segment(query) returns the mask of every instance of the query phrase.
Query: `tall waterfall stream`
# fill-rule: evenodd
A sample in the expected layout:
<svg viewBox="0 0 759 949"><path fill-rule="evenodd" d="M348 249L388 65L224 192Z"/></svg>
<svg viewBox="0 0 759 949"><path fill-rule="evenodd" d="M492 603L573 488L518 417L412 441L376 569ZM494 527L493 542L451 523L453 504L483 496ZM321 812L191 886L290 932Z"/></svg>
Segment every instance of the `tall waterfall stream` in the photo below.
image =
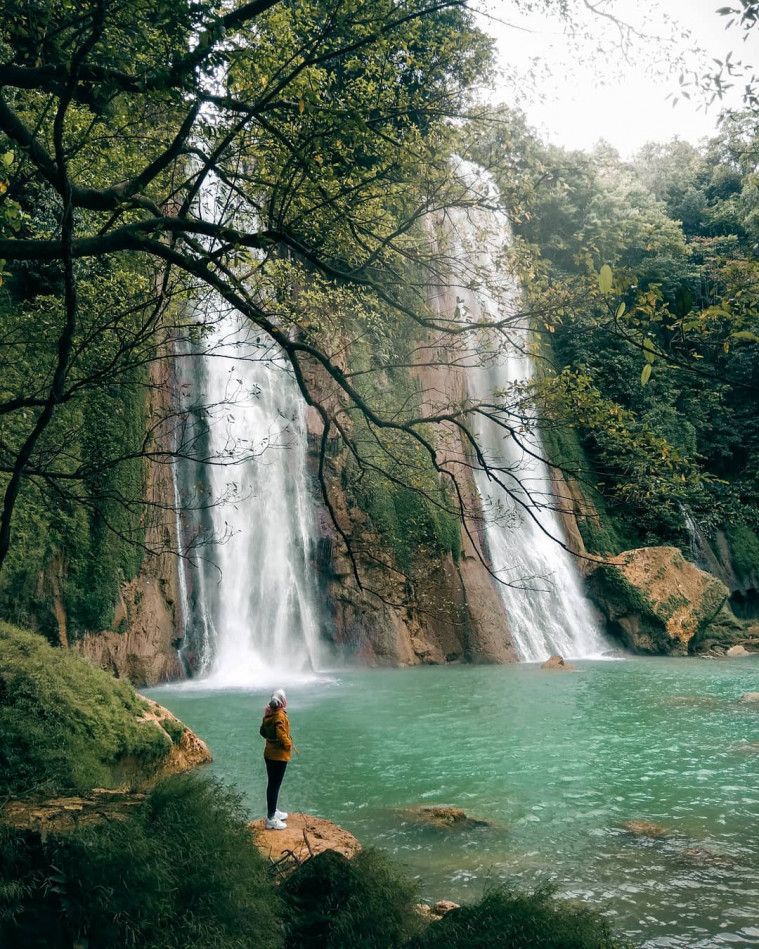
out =
<svg viewBox="0 0 759 949"><path fill-rule="evenodd" d="M556 508L557 498L538 432L522 431L518 441L491 419L484 419L478 433L480 447L502 484L498 483L479 468L475 475L483 510L486 542L493 568L496 573L512 639L523 661L539 661L555 653L570 658L597 658L609 650L581 586L580 576L571 554L556 541L565 539ZM512 241L511 227L493 178L480 167L461 161L460 174L474 194L488 206L456 211L452 219L454 255L462 269L455 292L472 321L496 321L518 311L521 292L502 256ZM479 401L495 403L494 393L506 392L516 384L527 383L534 377L528 330L523 321L509 328L510 347L468 371L468 391ZM471 290L469 283L478 270L496 278L497 292L483 285Z"/></svg>

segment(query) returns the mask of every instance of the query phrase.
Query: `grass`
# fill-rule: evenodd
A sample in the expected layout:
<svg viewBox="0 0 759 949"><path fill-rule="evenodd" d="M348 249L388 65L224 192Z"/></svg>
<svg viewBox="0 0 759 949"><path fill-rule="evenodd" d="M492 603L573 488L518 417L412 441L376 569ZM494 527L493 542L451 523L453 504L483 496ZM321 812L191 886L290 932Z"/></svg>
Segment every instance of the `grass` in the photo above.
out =
<svg viewBox="0 0 759 949"><path fill-rule="evenodd" d="M422 925L414 907L417 898L415 885L379 851L365 849L350 861L334 851L327 851L306 862L284 883L282 889L287 908L286 949L396 949L405 945Z"/></svg>
<svg viewBox="0 0 759 949"><path fill-rule="evenodd" d="M282 946L281 904L259 852L252 844L239 796L206 776L175 775L156 784L141 807L131 810L124 819L87 826L73 833L52 835L44 842L40 836L0 827L0 945L70 949L72 944L87 944L92 947L137 946L147 949L223 948L228 949L277 949Z"/></svg>
<svg viewBox="0 0 759 949"><path fill-rule="evenodd" d="M409 949L622 949L626 944L614 937L606 920L596 911L584 905L554 898L551 888L543 888L531 893L503 888L490 890L478 903L449 912L440 922L433 924L411 943Z"/></svg>
<svg viewBox="0 0 759 949"><path fill-rule="evenodd" d="M172 739L156 724L140 724L138 720L147 706L126 681L117 680L75 654L51 647L41 635L22 631L0 621L0 735L0 794L15 796L33 794L48 795L85 790L96 786L113 787L130 777L136 781L150 774L170 749Z"/></svg>

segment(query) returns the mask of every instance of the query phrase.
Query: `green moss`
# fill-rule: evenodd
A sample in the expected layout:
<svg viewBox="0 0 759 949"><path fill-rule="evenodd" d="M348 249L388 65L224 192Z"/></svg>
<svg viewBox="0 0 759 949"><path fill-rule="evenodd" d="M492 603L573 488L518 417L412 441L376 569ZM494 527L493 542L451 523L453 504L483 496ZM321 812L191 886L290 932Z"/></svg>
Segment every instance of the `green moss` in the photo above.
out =
<svg viewBox="0 0 759 949"><path fill-rule="evenodd" d="M363 462L359 464L353 457L347 460L343 474L343 485L352 501L368 515L371 526L378 534L382 543L392 552L397 566L407 573L412 567L420 547L437 555L450 553L457 562L461 553L461 525L455 502L441 475L435 470L425 449L414 439L405 433L391 430L375 431L370 429L362 414L354 414L354 440ZM381 405L383 414L402 420L419 414L420 402L417 384L405 369L395 369L358 376L357 386L369 404ZM351 352L351 369L364 372L371 367L373 358L370 344L366 340L356 344ZM435 433L426 431L425 435L434 442Z"/></svg>
<svg viewBox="0 0 759 949"><path fill-rule="evenodd" d="M0 792L16 796L32 793L51 794L85 790L94 786L114 786L120 783L126 771L136 779L149 775L170 747L170 740L160 727L137 723L147 706L126 681L115 679L77 655L51 647L40 635L19 630L0 622L0 735Z"/></svg>
<svg viewBox="0 0 759 949"><path fill-rule="evenodd" d="M741 578L745 578L759 570L759 535L746 524L726 525L725 532L730 548L731 558L736 572Z"/></svg>
<svg viewBox="0 0 759 949"><path fill-rule="evenodd" d="M410 570L418 549L426 547L440 554L451 553L457 562L461 554L460 522L454 513L444 508L451 504L444 491L433 483L424 492L396 484L375 473L365 475L353 484L353 494L359 505L369 516L372 526L378 533L384 543L393 553L397 567L405 571Z"/></svg>
<svg viewBox="0 0 759 949"><path fill-rule="evenodd" d="M603 555L615 554L638 545L638 540L624 523L610 511L601 492L591 485L598 480L580 440L577 430L568 426L548 425L540 432L547 459L568 475L576 479L597 513L597 517L577 516L577 525L588 552Z"/></svg>
<svg viewBox="0 0 759 949"><path fill-rule="evenodd" d="M639 614L645 616L654 616L651 603L640 589L630 583L618 568L610 564L602 564L594 570L590 580L591 586L602 593L604 599L616 614Z"/></svg>
<svg viewBox="0 0 759 949"><path fill-rule="evenodd" d="M174 745L179 745L183 736L187 730L186 726L181 721L168 717L162 720L161 725L171 739Z"/></svg>

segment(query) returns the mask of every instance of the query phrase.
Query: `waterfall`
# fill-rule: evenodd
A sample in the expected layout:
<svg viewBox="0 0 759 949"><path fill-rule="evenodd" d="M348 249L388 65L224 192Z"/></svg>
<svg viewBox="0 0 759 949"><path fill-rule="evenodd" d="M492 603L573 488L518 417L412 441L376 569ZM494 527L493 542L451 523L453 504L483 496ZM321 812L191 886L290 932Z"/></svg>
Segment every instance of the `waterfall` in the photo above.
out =
<svg viewBox="0 0 759 949"><path fill-rule="evenodd" d="M518 442L494 421L483 419L477 433L482 452L509 490L505 490L480 469L474 474L483 511L485 544L494 571L502 582L499 587L514 644L523 661L539 661L557 653L570 658L597 657L608 651L592 609L583 592L581 578L572 557L554 538L564 540L550 470L541 459L545 456L537 430L520 432ZM499 192L490 174L467 162L459 162L458 173L468 189L488 206L456 211L452 216L455 291L458 305L473 320L493 321L518 311L520 289L501 258L511 242L511 229L506 213L499 206ZM470 395L479 401L498 402L493 393L508 391L533 379L528 326L515 324L508 329L509 351L482 357L478 366L467 370L467 384Z"/></svg>
<svg viewBox="0 0 759 949"><path fill-rule="evenodd" d="M177 482L181 506L180 549L189 551L180 587L187 599L182 608L186 629L182 658L206 686L234 688L266 687L298 680L318 668L320 661L320 618L316 580L311 564L315 548L314 504L307 466L306 408L284 356L256 327L209 291L193 303L199 339L188 339L178 344L184 370L176 385L180 412L185 420L182 441L193 458L178 461ZM211 175L200 198L206 218L216 219L227 196Z"/></svg>
<svg viewBox="0 0 759 949"><path fill-rule="evenodd" d="M208 462L183 466L185 491L208 504L195 518L194 532L202 531L210 543L197 549L188 606L188 639L194 652L193 665L206 684L223 687L254 687L289 681L318 667L320 634L316 584L310 562L315 547L312 500L307 469L305 407L297 387L280 354L263 347L250 326L234 312L217 319L203 355L191 357L188 413L195 428L194 443L203 444Z"/></svg>

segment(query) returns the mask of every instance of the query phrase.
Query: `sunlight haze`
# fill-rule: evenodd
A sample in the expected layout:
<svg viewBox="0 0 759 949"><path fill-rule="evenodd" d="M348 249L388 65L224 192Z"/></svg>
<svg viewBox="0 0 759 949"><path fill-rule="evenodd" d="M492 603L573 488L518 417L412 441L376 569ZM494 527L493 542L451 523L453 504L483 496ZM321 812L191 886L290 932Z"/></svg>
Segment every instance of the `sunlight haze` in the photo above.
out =
<svg viewBox="0 0 759 949"><path fill-rule="evenodd" d="M679 66L667 64L670 58L654 40L635 42L627 63L615 45L618 33L612 22L588 13L584 23L592 32L592 37L572 42L554 21L536 15L515 17L511 15L512 5L497 0L484 6L483 27L496 38L501 67L509 73L534 73L534 93L528 94L524 83L513 84L507 76L495 90L495 99L513 102L516 98L531 122L550 142L570 148L589 149L602 138L627 157L649 140L666 140L675 136L694 142L714 134L721 107L740 107L740 80L722 103L715 103L707 109L681 96L678 81ZM755 65L759 59L755 34L745 43L737 30L725 31L726 18L717 15L717 0L671 0L666 4L623 1L604 6L637 26L647 21L649 34L666 33L665 14L691 34L691 42L677 37L675 45L683 52L697 45L702 54L691 54L688 63L693 67L723 56L732 47L735 57ZM680 97L674 108L671 100Z"/></svg>

